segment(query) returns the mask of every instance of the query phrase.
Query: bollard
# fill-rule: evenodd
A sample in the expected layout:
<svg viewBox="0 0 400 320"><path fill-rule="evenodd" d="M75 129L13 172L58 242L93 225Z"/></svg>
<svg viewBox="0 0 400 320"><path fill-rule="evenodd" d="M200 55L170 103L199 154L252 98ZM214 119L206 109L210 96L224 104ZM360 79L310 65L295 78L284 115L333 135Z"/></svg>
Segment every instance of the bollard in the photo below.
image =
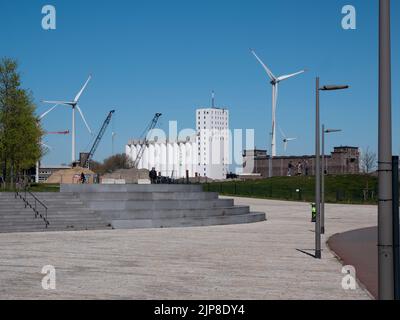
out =
<svg viewBox="0 0 400 320"><path fill-rule="evenodd" d="M317 204L313 203L311 205L312 215L311 223L312 221L312 223L316 223L316 213L317 213L316 209L316 205Z"/></svg>

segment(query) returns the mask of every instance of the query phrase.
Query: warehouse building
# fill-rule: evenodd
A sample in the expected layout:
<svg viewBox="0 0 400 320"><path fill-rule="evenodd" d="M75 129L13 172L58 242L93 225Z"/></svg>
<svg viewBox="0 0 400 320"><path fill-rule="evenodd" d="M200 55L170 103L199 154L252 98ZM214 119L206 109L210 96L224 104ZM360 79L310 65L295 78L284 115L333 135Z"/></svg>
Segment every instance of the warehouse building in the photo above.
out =
<svg viewBox="0 0 400 320"><path fill-rule="evenodd" d="M327 174L335 174L339 175L350 174L358 174L360 171L360 155L359 148L348 146L342 146L338 147L335 147L333 152L325 157L325 169ZM272 158L273 176L315 175L315 155L306 155L304 156L280 156ZM270 156L268 155L266 150L245 150L243 154L243 175L258 175L263 178L267 178L269 175L269 162Z"/></svg>

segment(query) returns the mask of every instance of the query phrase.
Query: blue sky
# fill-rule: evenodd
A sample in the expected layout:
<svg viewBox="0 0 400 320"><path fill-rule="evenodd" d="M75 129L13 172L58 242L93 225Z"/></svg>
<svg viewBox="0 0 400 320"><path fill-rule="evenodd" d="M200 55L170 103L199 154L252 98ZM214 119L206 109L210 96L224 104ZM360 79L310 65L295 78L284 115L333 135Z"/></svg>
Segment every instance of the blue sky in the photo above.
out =
<svg viewBox="0 0 400 320"><path fill-rule="evenodd" d="M72 99L91 72L93 78L80 103L90 125L95 131L99 129L109 110L115 108L117 113L94 158L101 160L111 154L111 130L116 131L115 152L123 152L128 139L140 135L156 111L163 113L162 128L167 128L168 120L177 120L180 129L195 127L195 108L210 105L210 92L215 89L217 104L230 107L232 128L255 129L257 148L266 148L271 124L271 87L263 71L248 51L253 47L276 75L285 74L307 67L308 73L281 84L278 106L278 123L289 136L295 136L300 139L289 146L288 154L312 154L314 149L314 99L315 76L320 75L322 84L350 84L351 90L339 92L326 92L321 95L322 118L328 127L341 128L343 133L330 136L326 144L329 149L336 145L352 145L377 150L378 0L331 0L327 1L305 0L258 1L254 0L158 0L70 1L0 0L0 56L14 57L19 61L24 87L31 89L38 107L38 114L50 107L41 103L41 99ZM399 59L400 1L392 1L394 153L400 153L399 126ZM44 158L44 164L57 164L70 162L70 136L48 136L44 141L54 149ZM46 131L71 130L71 113L69 109L61 107L43 121ZM48 3L57 8L57 31L44 31L41 27L41 8ZM357 30L346 31L341 28L341 8L348 3L357 8ZM92 139L78 118L77 135L77 151L87 150ZM278 153L282 153L283 145L279 142Z"/></svg>

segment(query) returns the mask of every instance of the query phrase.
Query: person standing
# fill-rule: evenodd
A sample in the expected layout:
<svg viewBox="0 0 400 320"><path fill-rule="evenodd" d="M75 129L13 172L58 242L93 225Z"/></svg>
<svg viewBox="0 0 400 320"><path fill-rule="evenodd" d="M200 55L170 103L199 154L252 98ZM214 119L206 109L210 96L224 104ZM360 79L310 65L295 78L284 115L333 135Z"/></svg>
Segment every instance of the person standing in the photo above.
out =
<svg viewBox="0 0 400 320"><path fill-rule="evenodd" d="M293 165L291 160L288 165L288 173L287 174L289 177L292 176L292 171Z"/></svg>
<svg viewBox="0 0 400 320"><path fill-rule="evenodd" d="M151 171L149 173L149 177L151 181L152 184L155 184L157 179L157 173L154 167L153 167Z"/></svg>
<svg viewBox="0 0 400 320"><path fill-rule="evenodd" d="M302 175L303 167L302 163L299 161L297 167L297 175L300 176Z"/></svg>
<svg viewBox="0 0 400 320"><path fill-rule="evenodd" d="M86 178L84 173L82 171L81 176L81 183L84 184L86 183Z"/></svg>
<svg viewBox="0 0 400 320"><path fill-rule="evenodd" d="M305 173L306 177L307 176L309 175L309 167L307 159L304 163Z"/></svg>

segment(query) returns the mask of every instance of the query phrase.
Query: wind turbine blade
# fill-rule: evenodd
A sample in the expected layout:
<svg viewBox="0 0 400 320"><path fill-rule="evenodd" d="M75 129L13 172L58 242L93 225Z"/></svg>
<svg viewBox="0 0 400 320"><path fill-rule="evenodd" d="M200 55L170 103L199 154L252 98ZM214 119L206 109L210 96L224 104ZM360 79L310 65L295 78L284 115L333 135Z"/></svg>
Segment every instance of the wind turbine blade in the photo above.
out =
<svg viewBox="0 0 400 320"><path fill-rule="evenodd" d="M75 104L74 102L64 101L42 101L43 103L52 104L64 105L68 105L70 106Z"/></svg>
<svg viewBox="0 0 400 320"><path fill-rule="evenodd" d="M53 111L58 105L57 103L55 106L54 106L50 109L44 113L38 118L39 120L39 121L43 119L46 115Z"/></svg>
<svg viewBox="0 0 400 320"><path fill-rule="evenodd" d="M77 95L74 100L75 103L79 101L80 97L84 91L86 87L91 79L91 75L89 75L89 77L84 85Z"/></svg>
<svg viewBox="0 0 400 320"><path fill-rule="evenodd" d="M257 55L254 50L251 50L252 53L258 61L262 66L267 73L271 80L276 80L276 78L272 72L270 70L264 63Z"/></svg>
<svg viewBox="0 0 400 320"><path fill-rule="evenodd" d="M84 116L82 111L78 105L76 107L78 110L84 123L90 134L92 134L92 132Z"/></svg>
<svg viewBox="0 0 400 320"><path fill-rule="evenodd" d="M292 74L281 76L276 79L279 81L283 81L296 76L305 72L307 71L305 70L303 70Z"/></svg>
<svg viewBox="0 0 400 320"><path fill-rule="evenodd" d="M282 136L282 137L286 139L286 135L280 126L279 127L280 132Z"/></svg>

